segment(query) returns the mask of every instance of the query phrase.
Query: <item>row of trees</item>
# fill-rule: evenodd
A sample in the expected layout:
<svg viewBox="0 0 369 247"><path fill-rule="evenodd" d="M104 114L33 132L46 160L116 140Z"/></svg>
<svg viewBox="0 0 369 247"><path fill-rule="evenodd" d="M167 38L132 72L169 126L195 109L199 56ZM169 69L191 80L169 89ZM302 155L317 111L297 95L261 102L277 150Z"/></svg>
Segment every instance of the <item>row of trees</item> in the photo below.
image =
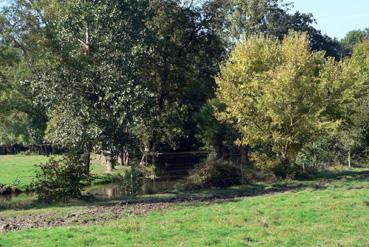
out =
<svg viewBox="0 0 369 247"><path fill-rule="evenodd" d="M204 147L216 151L219 156L225 156L232 149L251 154L252 160L267 167L277 167L279 163L289 168L299 160L308 164L301 156L320 157L324 146L339 139L351 155L357 147L363 148L363 134L365 130L365 74L369 68L361 60L367 58L365 44L357 47L352 59L344 59L353 55L353 47L369 37L367 31L353 31L341 42L324 35L313 27L315 20L311 14L291 13L289 5L277 0L217 0L195 1L165 0L14 0L0 12L0 144L50 142L69 149L83 158L87 173L89 164L89 155L92 150L109 150L114 158L127 151L143 160L148 153L167 150L192 150ZM295 33L284 39L290 32L301 32L305 35Z"/></svg>

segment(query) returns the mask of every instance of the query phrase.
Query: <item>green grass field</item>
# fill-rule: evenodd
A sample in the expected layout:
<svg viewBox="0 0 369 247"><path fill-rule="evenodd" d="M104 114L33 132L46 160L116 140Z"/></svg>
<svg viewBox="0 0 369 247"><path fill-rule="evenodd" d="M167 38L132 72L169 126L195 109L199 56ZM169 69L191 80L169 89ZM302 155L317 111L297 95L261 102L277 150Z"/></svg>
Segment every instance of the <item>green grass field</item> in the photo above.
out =
<svg viewBox="0 0 369 247"><path fill-rule="evenodd" d="M44 156L28 155L30 156L24 155L7 155L5 156L0 156L0 184L10 185L14 185L20 188L24 188L31 183L36 171L35 165L41 163L48 161L48 157Z"/></svg>
<svg viewBox="0 0 369 247"><path fill-rule="evenodd" d="M299 185L298 189L294 189L289 191L218 202L177 204L168 211L151 213L146 216L129 216L123 219L89 225L79 226L58 227L47 229L33 229L16 232L3 233L0 237L0 246L135 246L364 246L369 246L369 192L368 173L364 176L356 176L354 172L347 172L339 176L325 177L308 181L291 181L287 183ZM40 212L54 214L69 210L65 207L54 207L50 208L32 209L28 211L2 211L0 215L15 215ZM232 191L229 189L218 192L226 193Z"/></svg>
<svg viewBox="0 0 369 247"><path fill-rule="evenodd" d="M0 184L10 185L14 185L21 189L25 189L32 181L35 175L36 169L37 169L35 165L46 162L49 158L49 157L38 155L0 155ZM99 176L105 176L105 168L96 160L92 158L91 168L91 172Z"/></svg>

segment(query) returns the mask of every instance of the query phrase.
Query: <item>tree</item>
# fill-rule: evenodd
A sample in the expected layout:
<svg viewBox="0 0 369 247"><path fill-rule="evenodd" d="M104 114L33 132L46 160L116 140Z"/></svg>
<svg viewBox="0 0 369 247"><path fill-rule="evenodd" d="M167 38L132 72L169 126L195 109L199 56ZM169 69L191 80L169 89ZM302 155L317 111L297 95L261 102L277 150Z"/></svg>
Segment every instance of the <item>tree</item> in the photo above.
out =
<svg viewBox="0 0 369 247"><path fill-rule="evenodd" d="M165 149L190 149L196 141L194 137L196 129L193 117L194 113L200 111L201 106L214 95L215 82L213 76L217 73L218 63L224 51L223 44L213 29L217 22L207 8L201 8L195 5L182 5L181 1L171 0L160 1L152 0L150 4L149 18L145 22L147 35L142 49L146 51L140 66L140 77L149 96L146 100L140 114L137 118L136 133L140 141L143 154Z"/></svg>
<svg viewBox="0 0 369 247"><path fill-rule="evenodd" d="M137 62L142 54L142 41L145 15L147 9L147 1L81 1L77 0L65 2L54 1L53 10L48 11L50 5L40 6L34 4L30 6L35 12L40 14L44 24L43 29L47 41L42 54L48 58L48 66L35 71L32 85L35 91L39 92L38 98L49 110L50 119L48 132L53 142L60 143L72 149L78 149L85 157L85 173L89 171L89 155L93 146L98 146L102 149L116 151L118 147L127 143L126 136L135 116L142 106L142 102L146 96L145 91L139 80Z"/></svg>
<svg viewBox="0 0 369 247"><path fill-rule="evenodd" d="M368 114L369 100L368 95L369 91L369 40L364 40L363 42L359 43L354 46L351 59L347 59L345 71L347 81L351 81L352 85L356 85L357 89L354 96L355 100L351 103L346 105L345 109L346 123L342 128L343 134L341 137L343 149L347 154L347 162L350 167L351 165L351 155L357 153L365 154L368 150L368 129L369 123Z"/></svg>
<svg viewBox="0 0 369 247"><path fill-rule="evenodd" d="M351 96L343 98L341 102L330 109L330 113L340 117L341 123L339 128L325 135L321 135L311 140L303 149L299 158L299 162L305 163L305 165L314 164L317 166L325 166L335 164L340 164L350 166L353 164L360 164L367 162L368 144L367 129L368 131L368 111L369 103L368 99L369 63L369 42L366 41L355 46L351 57L345 57L341 64L341 80L346 82L350 87Z"/></svg>
<svg viewBox="0 0 369 247"><path fill-rule="evenodd" d="M17 10L5 8L0 13L0 102L0 144L7 145L17 144L30 145L42 142L47 120L44 107L37 105L33 102L34 93L27 82L31 76L30 66L35 64L35 56L37 49L32 52L32 48L25 45L24 40L33 38L35 34L32 30L25 31L19 28L22 24L23 18L17 18L12 14Z"/></svg>
<svg viewBox="0 0 369 247"><path fill-rule="evenodd" d="M77 1L56 1L52 0L43 2L19 0L12 6L13 11L11 15L21 20L19 29L11 38L26 36L27 30L33 30L40 35L22 39L22 47L32 47L33 43L40 44L31 75L31 85L38 94L34 99L44 105L48 110L49 121L47 133L48 140L66 147L84 149L87 155L93 145L102 149L110 150L115 154L138 138L141 143L142 150L156 151L158 146L166 148L188 148L196 146L193 113L199 111L202 105L214 95L215 82L213 76L218 72L218 63L224 52L223 44L215 30L220 28L221 19L211 12L219 7L207 3L202 7L174 0L162 1Z"/></svg>
<svg viewBox="0 0 369 247"><path fill-rule="evenodd" d="M312 26L316 22L312 14L308 14L297 12L291 13L290 8L291 4L286 3L282 0L230 0L231 4L229 4L230 8L230 26L232 37L237 40L241 40L248 37L261 34L269 36L276 37L281 41L290 31L299 32L304 32L308 33L309 42L312 49L317 51L322 50L326 51L326 55L339 59L341 56L341 50L340 43L336 40L324 35Z"/></svg>
<svg viewBox="0 0 369 247"><path fill-rule="evenodd" d="M344 55L348 55L351 56L354 48L357 45L366 40L369 40L369 29L366 29L362 30L354 30L347 33L345 37L341 40L342 48L343 46L343 51Z"/></svg>
<svg viewBox="0 0 369 247"><path fill-rule="evenodd" d="M311 52L307 36L302 34L293 33L280 42L275 39L258 36L250 38L238 44L228 60L222 66L217 81L218 86L217 97L228 107L222 117L236 122L235 126L243 134L239 141L239 145L249 145L253 150L252 159L260 166L272 169L284 177L290 172L298 153L304 145L315 136L329 130L337 128L340 122L339 104L351 99L350 94L351 83L340 80L342 63L336 63L332 58L325 60L323 52Z"/></svg>
<svg viewBox="0 0 369 247"><path fill-rule="evenodd" d="M216 117L218 114L224 112L226 107L216 98L210 100L207 104L203 106L200 112L195 115L196 120L198 129L198 138L204 146L205 149L212 152L219 156L218 158L227 158L232 151L237 152L235 142L239 135L238 131L233 127L233 122L232 124L223 121L219 121Z"/></svg>

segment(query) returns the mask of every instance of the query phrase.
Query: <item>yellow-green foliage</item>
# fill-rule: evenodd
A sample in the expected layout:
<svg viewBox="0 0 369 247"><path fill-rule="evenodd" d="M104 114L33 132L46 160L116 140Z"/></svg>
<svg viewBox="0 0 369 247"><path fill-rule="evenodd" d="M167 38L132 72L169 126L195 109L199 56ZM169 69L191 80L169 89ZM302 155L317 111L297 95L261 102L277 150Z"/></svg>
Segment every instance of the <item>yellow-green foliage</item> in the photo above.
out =
<svg viewBox="0 0 369 247"><path fill-rule="evenodd" d="M250 38L239 43L231 53L229 59L221 67L221 71L216 80L218 86L217 95L219 99L227 105L227 111L219 116L223 120L235 121L237 127L242 134L239 145L247 145L255 149L252 156L253 160L259 165L264 167L273 168L280 164L287 165L294 160L298 152L306 142L314 136L338 127L341 121L339 112L340 104L350 101L353 97L354 88L350 80L343 80L352 74L348 65L349 61L341 62L335 62L333 58L326 59L323 52L311 52L309 46L308 39L305 34L292 33L281 42L271 38L259 36Z"/></svg>
<svg viewBox="0 0 369 247"><path fill-rule="evenodd" d="M357 44L354 48L353 54L350 63L350 67L351 69L355 69L356 67L356 71L354 71L354 75L356 75L356 77L359 77L360 81L367 85L369 84L369 41L367 40L361 43Z"/></svg>

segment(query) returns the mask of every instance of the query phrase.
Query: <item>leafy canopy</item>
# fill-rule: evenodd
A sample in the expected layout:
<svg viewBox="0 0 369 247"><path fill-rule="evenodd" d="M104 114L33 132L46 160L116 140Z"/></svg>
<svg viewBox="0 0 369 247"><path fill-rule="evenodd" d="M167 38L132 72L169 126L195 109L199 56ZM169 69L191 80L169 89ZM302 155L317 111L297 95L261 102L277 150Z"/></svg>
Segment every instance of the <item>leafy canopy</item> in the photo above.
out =
<svg viewBox="0 0 369 247"><path fill-rule="evenodd" d="M323 52L311 52L306 34L291 33L281 42L275 39L262 36L254 36L239 43L231 53L229 60L222 65L220 73L216 80L218 85L217 96L227 107L226 112L218 117L231 121L235 121L237 129L243 134L238 144L251 146L254 150L252 157L255 162L261 166L271 168L283 167L285 174L290 163L294 162L297 154L303 145L308 142L311 138L328 130L335 129L340 123L338 105L350 99L350 85L341 81L341 71L342 63L336 63L333 58L325 59Z"/></svg>

